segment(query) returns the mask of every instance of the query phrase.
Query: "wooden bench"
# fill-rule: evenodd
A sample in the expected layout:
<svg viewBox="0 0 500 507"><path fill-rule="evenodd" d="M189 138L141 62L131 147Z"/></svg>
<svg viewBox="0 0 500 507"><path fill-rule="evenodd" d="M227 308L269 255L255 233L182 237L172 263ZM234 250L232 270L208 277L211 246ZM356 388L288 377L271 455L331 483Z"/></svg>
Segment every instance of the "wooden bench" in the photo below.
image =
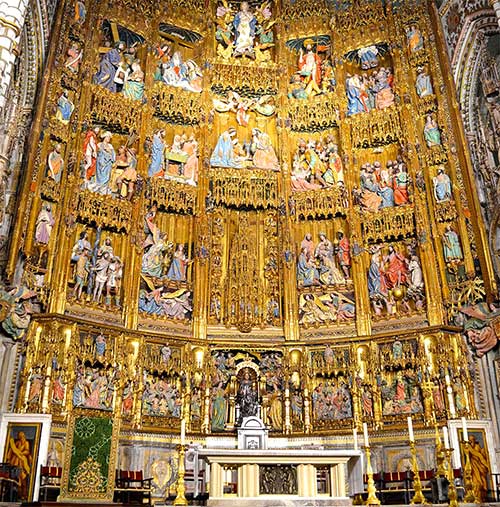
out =
<svg viewBox="0 0 500 507"><path fill-rule="evenodd" d="M143 470L139 471L117 470L116 475L116 482L115 493L121 502L129 504L132 503L136 503L141 505L146 504L151 507L152 478L143 478Z"/></svg>
<svg viewBox="0 0 500 507"><path fill-rule="evenodd" d="M42 464L40 475L40 497L43 497L43 501L47 501L50 493L50 500L56 500L59 494L61 485L62 472L62 468L58 467L44 466Z"/></svg>

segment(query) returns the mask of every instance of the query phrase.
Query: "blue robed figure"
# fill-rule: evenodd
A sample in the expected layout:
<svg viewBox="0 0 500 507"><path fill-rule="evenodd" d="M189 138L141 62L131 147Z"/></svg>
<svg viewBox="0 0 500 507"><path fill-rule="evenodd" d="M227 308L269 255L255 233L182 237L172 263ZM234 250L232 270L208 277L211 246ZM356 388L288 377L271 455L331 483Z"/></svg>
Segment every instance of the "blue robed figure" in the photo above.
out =
<svg viewBox="0 0 500 507"><path fill-rule="evenodd" d="M211 166L217 167L240 168L244 166L242 158L235 155L233 145L233 137L236 132L234 128L231 128L220 135L215 148L211 156L210 161Z"/></svg>
<svg viewBox="0 0 500 507"><path fill-rule="evenodd" d="M103 142L99 143L97 151L96 164L95 184L93 186L93 190L102 194L106 194L108 189L108 185L111 175L113 165L116 160L116 154L114 148L110 142L111 134L108 132L105 133Z"/></svg>
<svg viewBox="0 0 500 507"><path fill-rule="evenodd" d="M348 78L345 85L348 102L347 116L367 111L361 99L361 84L359 81L359 77L355 75Z"/></svg>
<svg viewBox="0 0 500 507"><path fill-rule="evenodd" d="M164 154L165 144L163 139L163 135L164 131L160 129L153 137L151 156L151 161L148 170L148 176L151 177L163 176L164 170Z"/></svg>
<svg viewBox="0 0 500 507"><path fill-rule="evenodd" d="M116 47L109 50L109 51L102 55L98 71L94 76L94 83L100 85L113 92L117 91L115 81L114 83L115 74L121 60L121 52L124 46L123 42L119 42Z"/></svg>

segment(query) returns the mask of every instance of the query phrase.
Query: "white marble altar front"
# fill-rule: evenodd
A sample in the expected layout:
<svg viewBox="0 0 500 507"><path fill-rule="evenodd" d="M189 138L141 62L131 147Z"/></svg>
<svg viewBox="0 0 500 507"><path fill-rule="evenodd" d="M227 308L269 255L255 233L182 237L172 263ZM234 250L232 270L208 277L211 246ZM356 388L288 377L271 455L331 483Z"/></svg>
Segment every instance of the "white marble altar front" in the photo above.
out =
<svg viewBox="0 0 500 507"><path fill-rule="evenodd" d="M239 506L263 507L274 506L329 506L352 505L351 497L363 491L362 468L362 451L354 450L292 449L222 449L200 449L197 456L206 463L206 474L209 486L209 499L207 505L212 507ZM297 495L261 495L260 480L260 467L265 465L295 465L297 470ZM226 469L237 470L236 494L224 495L225 473ZM318 480L317 467L328 467L328 494L318 494Z"/></svg>

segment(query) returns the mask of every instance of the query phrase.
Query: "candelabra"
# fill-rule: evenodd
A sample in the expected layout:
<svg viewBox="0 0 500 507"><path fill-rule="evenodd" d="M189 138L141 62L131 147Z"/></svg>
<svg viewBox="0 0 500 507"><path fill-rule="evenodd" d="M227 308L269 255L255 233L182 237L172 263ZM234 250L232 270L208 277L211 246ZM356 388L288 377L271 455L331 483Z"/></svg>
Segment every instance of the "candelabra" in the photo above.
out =
<svg viewBox="0 0 500 507"><path fill-rule="evenodd" d="M436 438L436 462L437 466L436 475L438 477L446 477L447 474L446 469L446 464L445 466L446 458L445 453L446 451L440 440L438 427L436 424L435 428Z"/></svg>
<svg viewBox="0 0 500 507"><path fill-rule="evenodd" d="M189 505L185 496L185 458L186 446L181 444L177 446L178 454L178 469L177 492L176 497L174 501L173 505L178 506L184 506Z"/></svg>
<svg viewBox="0 0 500 507"><path fill-rule="evenodd" d="M371 451L369 446L365 446L366 460L367 460L366 469L368 479L367 482L367 489L368 495L367 499L365 503L367 505L380 505L381 501L377 498L375 485L373 477L373 471L371 463Z"/></svg>
<svg viewBox="0 0 500 507"><path fill-rule="evenodd" d="M412 462L413 480L413 484L415 492L410 504L428 504L422 492L422 485L420 480L416 448L415 441L410 440L410 447Z"/></svg>
<svg viewBox="0 0 500 507"><path fill-rule="evenodd" d="M449 507L458 507L457 492L454 479L454 475L452 461L452 449L445 449L446 460L448 467L448 479L449 483L448 490L448 495Z"/></svg>
<svg viewBox="0 0 500 507"><path fill-rule="evenodd" d="M470 459L470 450L469 443L466 441L462 442L464 452L465 460L463 478L464 476L464 503L475 503L474 485L472 478L472 471Z"/></svg>

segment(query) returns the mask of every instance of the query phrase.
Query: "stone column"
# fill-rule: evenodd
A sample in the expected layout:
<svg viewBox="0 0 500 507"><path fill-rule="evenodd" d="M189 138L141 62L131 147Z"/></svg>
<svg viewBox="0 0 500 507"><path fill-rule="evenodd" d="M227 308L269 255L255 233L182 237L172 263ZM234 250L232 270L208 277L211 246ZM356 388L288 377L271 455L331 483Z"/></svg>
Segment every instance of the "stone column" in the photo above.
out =
<svg viewBox="0 0 500 507"><path fill-rule="evenodd" d="M237 491L238 497L254 497L259 496L259 466L256 464L246 464L239 467L238 470L238 482Z"/></svg>
<svg viewBox="0 0 500 507"><path fill-rule="evenodd" d="M2 2L2 8L0 14L0 112L4 108L9 86L11 79L13 67L17 54L17 45L19 41L24 21L28 0L7 0Z"/></svg>
<svg viewBox="0 0 500 507"><path fill-rule="evenodd" d="M210 468L210 496L213 498L223 498L223 487L224 483L223 478L223 467L219 463L213 462Z"/></svg>
<svg viewBox="0 0 500 507"><path fill-rule="evenodd" d="M317 496L317 474L315 466L310 464L300 464L297 468L297 472L298 494L299 497L313 497Z"/></svg>
<svg viewBox="0 0 500 507"><path fill-rule="evenodd" d="M338 464L330 467L331 493L331 497L346 497L346 492L345 469L344 464Z"/></svg>

